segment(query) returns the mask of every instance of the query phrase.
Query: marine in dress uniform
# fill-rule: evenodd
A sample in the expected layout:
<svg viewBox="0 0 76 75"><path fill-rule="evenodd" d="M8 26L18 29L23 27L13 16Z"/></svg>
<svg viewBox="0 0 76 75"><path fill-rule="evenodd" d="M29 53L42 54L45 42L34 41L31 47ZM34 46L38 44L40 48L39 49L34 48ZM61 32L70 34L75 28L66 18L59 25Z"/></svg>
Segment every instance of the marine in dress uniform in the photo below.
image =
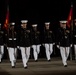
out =
<svg viewBox="0 0 76 75"><path fill-rule="evenodd" d="M40 42L40 32L37 28L37 24L33 24L32 26L33 28L31 32L31 42L33 50L34 60L37 61L38 61L38 55L40 52L40 45L41 47Z"/></svg>
<svg viewBox="0 0 76 75"><path fill-rule="evenodd" d="M22 58L24 69L26 69L28 65L27 65L30 55L30 50L31 42L30 38L31 40L30 34L30 30L27 29L27 24L28 20L21 20L21 23L23 24L21 24L20 37L19 45L20 47Z"/></svg>
<svg viewBox="0 0 76 75"><path fill-rule="evenodd" d="M67 29L66 26L67 21L60 21L60 26L62 26L58 29L57 36L58 45L57 46L60 50L61 55L62 59L62 60L64 67L67 67L67 60L69 55L71 43L71 39L70 30Z"/></svg>
<svg viewBox="0 0 76 75"><path fill-rule="evenodd" d="M45 48L46 56L48 61L52 60L51 59L51 54L53 53L53 49L54 39L54 35L52 31L51 29L50 31L50 22L45 22L45 26L43 38L45 40L43 40Z"/></svg>
<svg viewBox="0 0 76 75"><path fill-rule="evenodd" d="M12 68L15 68L16 58L17 46L16 36L16 32L14 28L15 24L13 21L11 24L10 22L10 26L8 30L7 37L7 46L9 57L11 64Z"/></svg>
<svg viewBox="0 0 76 75"><path fill-rule="evenodd" d="M73 39L74 49L75 59L76 61L76 20L75 18L74 23L73 34Z"/></svg>
<svg viewBox="0 0 76 75"><path fill-rule="evenodd" d="M1 64L4 53L4 38L3 40L4 36L4 33L1 28L1 22L0 25L0 62Z"/></svg>

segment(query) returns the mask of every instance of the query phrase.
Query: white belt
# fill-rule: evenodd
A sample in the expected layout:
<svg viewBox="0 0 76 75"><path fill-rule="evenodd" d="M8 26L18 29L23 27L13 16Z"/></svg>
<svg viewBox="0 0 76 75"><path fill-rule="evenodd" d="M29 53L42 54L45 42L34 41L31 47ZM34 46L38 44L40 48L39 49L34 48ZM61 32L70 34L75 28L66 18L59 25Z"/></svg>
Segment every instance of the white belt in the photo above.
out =
<svg viewBox="0 0 76 75"><path fill-rule="evenodd" d="M9 38L9 40L16 40L16 38L11 39L13 38Z"/></svg>

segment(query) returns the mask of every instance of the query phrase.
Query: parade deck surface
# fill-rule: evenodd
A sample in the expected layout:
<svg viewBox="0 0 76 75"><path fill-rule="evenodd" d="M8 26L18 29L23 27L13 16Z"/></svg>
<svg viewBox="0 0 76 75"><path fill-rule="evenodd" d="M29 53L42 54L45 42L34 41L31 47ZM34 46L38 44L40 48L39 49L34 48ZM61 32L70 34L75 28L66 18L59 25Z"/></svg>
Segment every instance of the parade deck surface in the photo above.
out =
<svg viewBox="0 0 76 75"><path fill-rule="evenodd" d="M29 60L28 64L28 68L26 69L24 69L22 62L22 60L20 59L17 60L16 67L15 68L11 68L11 65L8 59L3 60L2 64L1 62L0 65L0 75L76 75L76 64L75 60L68 60L68 67L64 67L62 63L61 58L51 58L53 59L49 62L45 60L47 59L41 58L37 61L39 62L36 62L32 59Z"/></svg>

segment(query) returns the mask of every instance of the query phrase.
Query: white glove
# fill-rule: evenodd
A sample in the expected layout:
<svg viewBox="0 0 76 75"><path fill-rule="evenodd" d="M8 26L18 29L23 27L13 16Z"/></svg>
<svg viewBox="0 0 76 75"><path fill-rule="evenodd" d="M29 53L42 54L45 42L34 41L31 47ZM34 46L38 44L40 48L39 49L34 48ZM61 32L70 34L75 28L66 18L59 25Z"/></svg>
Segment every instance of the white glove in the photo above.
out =
<svg viewBox="0 0 76 75"><path fill-rule="evenodd" d="M72 47L72 44L69 46Z"/></svg>
<svg viewBox="0 0 76 75"><path fill-rule="evenodd" d="M8 50L8 47L7 48Z"/></svg>
<svg viewBox="0 0 76 75"><path fill-rule="evenodd" d="M41 44L44 46L46 44Z"/></svg>
<svg viewBox="0 0 76 75"><path fill-rule="evenodd" d="M52 44L55 45L55 43Z"/></svg>
<svg viewBox="0 0 76 75"><path fill-rule="evenodd" d="M59 45L57 45L57 48L59 48Z"/></svg>
<svg viewBox="0 0 76 75"><path fill-rule="evenodd" d="M19 49L19 46L16 47Z"/></svg>

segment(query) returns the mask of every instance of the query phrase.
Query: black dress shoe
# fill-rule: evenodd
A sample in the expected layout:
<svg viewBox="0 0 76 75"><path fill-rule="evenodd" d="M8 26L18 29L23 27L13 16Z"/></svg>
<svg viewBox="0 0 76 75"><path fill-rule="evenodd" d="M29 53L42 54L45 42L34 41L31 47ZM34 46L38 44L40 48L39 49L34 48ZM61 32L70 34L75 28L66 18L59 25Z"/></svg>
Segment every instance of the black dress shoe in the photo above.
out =
<svg viewBox="0 0 76 75"><path fill-rule="evenodd" d="M49 63L51 60L48 60Z"/></svg>
<svg viewBox="0 0 76 75"><path fill-rule="evenodd" d="M27 69L27 65L26 67L23 68L26 69Z"/></svg>
<svg viewBox="0 0 76 75"><path fill-rule="evenodd" d="M64 67L67 67L67 65L64 65Z"/></svg>
<svg viewBox="0 0 76 75"><path fill-rule="evenodd" d="M12 66L12 68L15 68L15 66Z"/></svg>
<svg viewBox="0 0 76 75"><path fill-rule="evenodd" d="M35 60L35 62L38 62L38 60Z"/></svg>

